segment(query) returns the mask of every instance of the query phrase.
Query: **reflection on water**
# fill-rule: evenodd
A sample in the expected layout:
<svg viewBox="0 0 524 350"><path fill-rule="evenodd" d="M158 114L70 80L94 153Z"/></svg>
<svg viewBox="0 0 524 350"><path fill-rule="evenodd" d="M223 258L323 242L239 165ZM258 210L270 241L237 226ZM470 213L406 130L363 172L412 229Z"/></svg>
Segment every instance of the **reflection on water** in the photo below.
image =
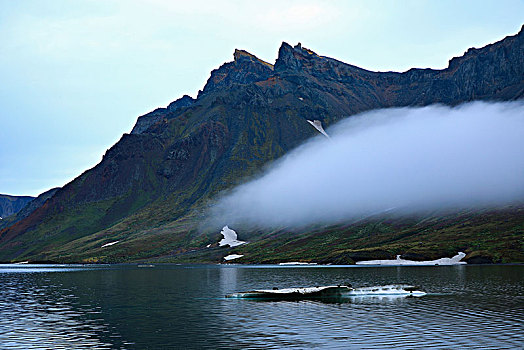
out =
<svg viewBox="0 0 524 350"><path fill-rule="evenodd" d="M237 281L239 268L226 266L227 267L221 268L219 269L220 281L220 292L225 295L225 291L232 289L236 290L237 286Z"/></svg>
<svg viewBox="0 0 524 350"><path fill-rule="evenodd" d="M249 267L227 266L158 266L148 269L140 269L134 266L49 266L43 267L13 265L0 267L0 349L60 349L83 348L114 349L201 348L314 348L365 349L410 348L417 349L468 348L508 349L522 348L524 342L523 330L524 300L524 266L384 267ZM247 290L296 287L348 283L358 287L401 283L421 286L431 294L418 298L382 296L347 298L341 302L327 303L312 301L259 302L224 298L225 294Z"/></svg>

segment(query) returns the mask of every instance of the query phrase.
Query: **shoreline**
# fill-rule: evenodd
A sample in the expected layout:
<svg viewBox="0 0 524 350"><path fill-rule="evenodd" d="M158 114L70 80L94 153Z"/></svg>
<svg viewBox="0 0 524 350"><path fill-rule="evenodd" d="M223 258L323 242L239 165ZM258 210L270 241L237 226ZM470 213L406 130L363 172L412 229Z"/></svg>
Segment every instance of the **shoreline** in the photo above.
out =
<svg viewBox="0 0 524 350"><path fill-rule="evenodd" d="M163 262L133 262L111 263L80 263L36 262L23 263L9 262L0 262L0 267L24 268L47 267L52 267L56 268L65 267L99 267L122 266L138 267L143 268L145 264L149 268L153 268L159 266L195 266L240 267L259 267L282 268L316 268L339 267L364 268L381 267L445 267L468 266L524 266L524 263L519 262L515 263L490 263L476 264L472 263L441 265L417 264L410 265L402 264L397 265L389 264L328 264L305 264L295 265L275 263L260 264L238 263L185 263Z"/></svg>

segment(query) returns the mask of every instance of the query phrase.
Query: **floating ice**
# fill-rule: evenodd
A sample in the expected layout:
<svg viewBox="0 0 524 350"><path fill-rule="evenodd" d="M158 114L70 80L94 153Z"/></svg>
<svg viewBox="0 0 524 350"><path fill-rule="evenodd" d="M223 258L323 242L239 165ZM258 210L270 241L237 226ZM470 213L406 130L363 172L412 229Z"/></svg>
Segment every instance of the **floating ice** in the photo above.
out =
<svg viewBox="0 0 524 350"><path fill-rule="evenodd" d="M274 289L260 290L256 290L253 292L264 293L269 293L277 295L289 294L293 294L295 293L303 295L314 293L326 290L333 289L338 289L336 290L342 289L346 292L350 290L350 288L343 286L321 286L317 287L312 287L292 288Z"/></svg>
<svg viewBox="0 0 524 350"><path fill-rule="evenodd" d="M421 261L405 260L400 258L400 255L397 255L397 258L393 260L377 260L359 261L355 263L358 265L391 265L395 266L400 265L421 265L425 266L434 265L453 265L466 264L466 262L460 261L467 255L462 252L458 252L458 254L451 258L444 258L428 261Z"/></svg>
<svg viewBox="0 0 524 350"><path fill-rule="evenodd" d="M363 287L355 288L350 291L348 295L351 296L401 296L421 296L426 295L426 292L417 289L416 287L408 285L384 285L386 286Z"/></svg>
<svg viewBox="0 0 524 350"><path fill-rule="evenodd" d="M110 242L103 245L100 247L102 248L114 245L115 244L121 242L119 241L113 241L115 242Z"/></svg>
<svg viewBox="0 0 524 350"><path fill-rule="evenodd" d="M239 246L240 245L245 244L248 242L240 241L237 238L237 233L226 225L227 226L224 226L221 232L224 238L220 241L219 242L219 246L224 246L228 245L231 247Z"/></svg>
<svg viewBox="0 0 524 350"><path fill-rule="evenodd" d="M263 299L278 300L291 300L325 298L337 298L360 297L368 296L375 297L387 296L388 297L418 297L426 295L426 292L420 290L416 287L408 285L390 285L370 287L364 287L354 288L350 286L333 285L331 286L309 287L301 288L267 289L236 293L226 295L226 297L231 298Z"/></svg>
<svg viewBox="0 0 524 350"><path fill-rule="evenodd" d="M226 256L225 255L224 260L228 261L240 258L244 256L244 255L235 254L231 254Z"/></svg>

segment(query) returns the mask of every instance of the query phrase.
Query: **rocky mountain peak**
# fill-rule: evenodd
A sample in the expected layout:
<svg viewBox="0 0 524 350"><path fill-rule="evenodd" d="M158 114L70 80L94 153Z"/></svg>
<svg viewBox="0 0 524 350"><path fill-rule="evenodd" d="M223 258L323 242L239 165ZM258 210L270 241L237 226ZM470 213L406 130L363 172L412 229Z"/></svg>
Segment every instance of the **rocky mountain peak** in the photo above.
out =
<svg viewBox="0 0 524 350"><path fill-rule="evenodd" d="M248 60L251 61L256 58L255 56L244 50L235 49L233 56L234 56L234 61L236 62L240 62L244 60Z"/></svg>
<svg viewBox="0 0 524 350"><path fill-rule="evenodd" d="M273 65L260 59L254 55L244 50L235 49L233 56L234 56L234 62L236 65L243 64L256 64L254 65L260 64L272 70L273 70Z"/></svg>
<svg viewBox="0 0 524 350"><path fill-rule="evenodd" d="M259 81L266 80L273 72L273 65L270 64L243 50L235 49L233 56L235 61L226 63L211 72L211 75L202 91L200 91L198 96L200 96L220 88L230 87L234 84L248 84Z"/></svg>
<svg viewBox="0 0 524 350"><path fill-rule="evenodd" d="M191 106L195 101L191 96L187 95L183 95L182 97L170 103L167 108L168 111L174 111L179 109L185 107Z"/></svg>
<svg viewBox="0 0 524 350"><path fill-rule="evenodd" d="M521 48L524 46L524 24L518 33L512 36L508 36L503 40L488 45L482 48L470 48L461 56L452 58L449 62L448 68L451 70L455 69L464 62L469 60L478 58L480 56L484 56L495 55L499 56L498 59L502 59L504 61L508 60L507 54L510 53L512 47L519 48L521 50L514 50L515 55L512 62L519 63L521 64L515 64L516 67L522 67L523 65L524 56ZM485 59L481 60L485 62Z"/></svg>
<svg viewBox="0 0 524 350"><path fill-rule="evenodd" d="M283 42L279 50L278 57L276 61L274 70L277 71L297 71L301 70L305 66L311 66L313 60L320 58L315 52L306 48L302 47L302 43L299 43L293 47L287 43Z"/></svg>

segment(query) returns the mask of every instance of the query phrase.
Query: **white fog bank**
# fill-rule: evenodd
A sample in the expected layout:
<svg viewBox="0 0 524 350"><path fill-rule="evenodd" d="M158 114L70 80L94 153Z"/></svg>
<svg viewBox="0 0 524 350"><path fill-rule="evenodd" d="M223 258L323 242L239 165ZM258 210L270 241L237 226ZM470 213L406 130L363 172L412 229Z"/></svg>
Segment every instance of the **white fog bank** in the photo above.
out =
<svg viewBox="0 0 524 350"><path fill-rule="evenodd" d="M331 139L320 136L313 138L278 161L258 178L240 186L223 195L210 213L214 222L225 224L253 224L264 227L272 227L284 225L299 226L316 223L331 223L375 214L392 209L410 213L422 210L495 206L524 200L524 102L500 103L474 102L456 107L432 106L417 108L401 108L378 110L351 117L328 129Z"/></svg>

